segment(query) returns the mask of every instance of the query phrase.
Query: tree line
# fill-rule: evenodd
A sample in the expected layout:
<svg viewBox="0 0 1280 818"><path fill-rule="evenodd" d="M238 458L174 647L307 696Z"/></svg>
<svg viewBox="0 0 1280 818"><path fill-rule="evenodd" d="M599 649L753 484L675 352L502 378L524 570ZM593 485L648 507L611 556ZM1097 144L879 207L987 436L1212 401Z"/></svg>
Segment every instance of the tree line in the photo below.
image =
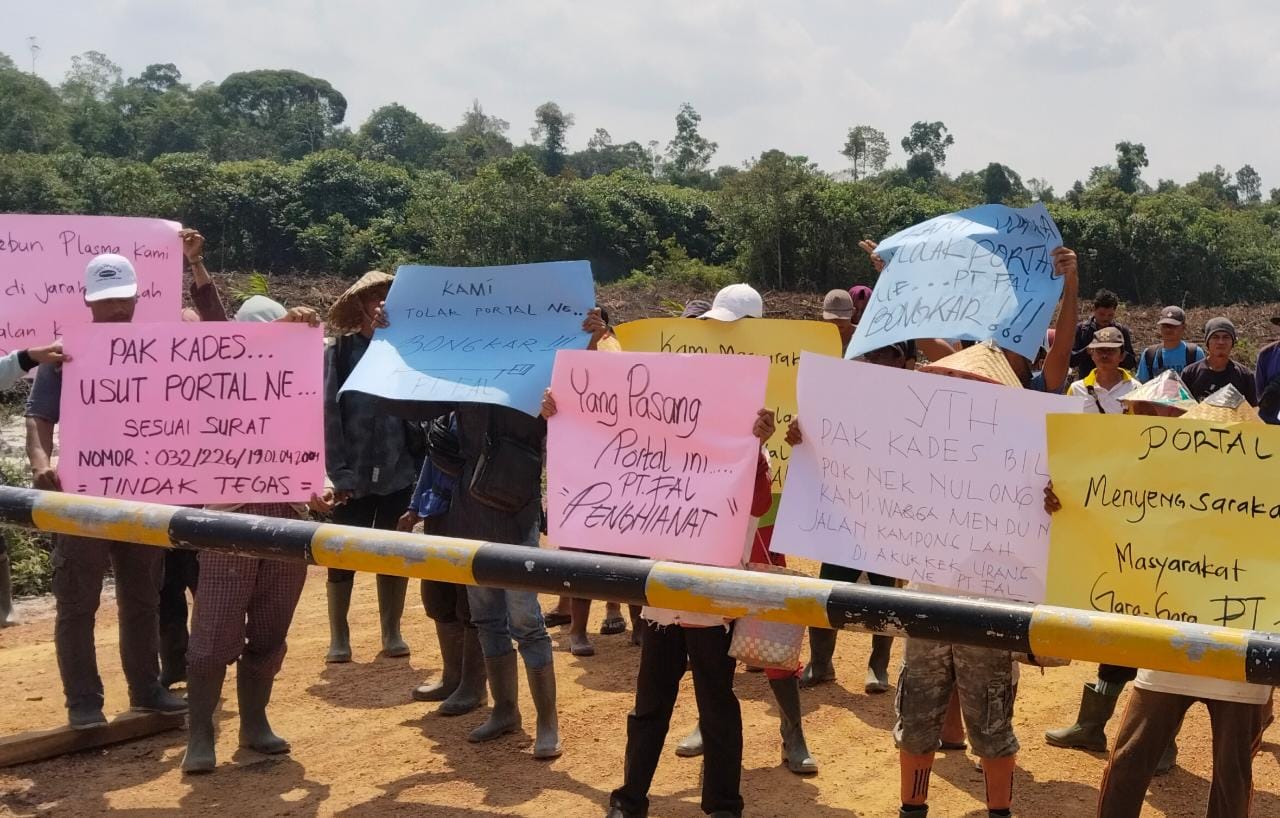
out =
<svg viewBox="0 0 1280 818"><path fill-rule="evenodd" d="M450 129L394 103L377 109L355 129L345 126L347 99L328 82L293 70L254 70L192 88L174 64L153 64L129 79L103 53L78 55L59 86L20 69L0 53L0 211L162 216L198 227L208 236L217 266L239 270L355 272L407 262L472 265L587 257L600 281L635 277L678 278L711 286L738 279L771 289L820 290L875 279L857 240L882 237L928 218L980 203L1047 204L1069 245L1080 251L1083 292L1104 285L1137 302L1212 304L1280 299L1280 188L1264 200L1262 180L1249 164L1232 173L1218 165L1187 183L1142 179L1149 160L1142 143L1119 141L1113 162L1099 166L1059 196L1043 179L1026 178L1000 162L950 175L945 163L956 138L942 122L917 121L900 140L903 164L889 164L893 151L887 134L867 124L849 128L841 152L850 163L842 173L826 174L807 158L769 149L740 166L712 165L718 146L703 135L701 117L689 102L679 106L669 142L617 142L599 127L580 151L566 149L575 118L553 101L538 105L528 140L515 145L508 124L475 102Z"/></svg>

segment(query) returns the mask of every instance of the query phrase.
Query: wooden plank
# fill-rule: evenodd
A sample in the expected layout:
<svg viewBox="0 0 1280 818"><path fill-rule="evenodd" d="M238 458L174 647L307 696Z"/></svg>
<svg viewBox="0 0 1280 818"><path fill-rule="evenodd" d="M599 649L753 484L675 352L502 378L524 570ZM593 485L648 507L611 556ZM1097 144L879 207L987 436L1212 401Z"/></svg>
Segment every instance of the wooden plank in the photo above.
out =
<svg viewBox="0 0 1280 818"><path fill-rule="evenodd" d="M167 714L129 711L121 714L104 726L78 730L66 725L47 730L32 731L0 738L0 768L43 760L67 754L134 740L159 733L182 728L187 714Z"/></svg>

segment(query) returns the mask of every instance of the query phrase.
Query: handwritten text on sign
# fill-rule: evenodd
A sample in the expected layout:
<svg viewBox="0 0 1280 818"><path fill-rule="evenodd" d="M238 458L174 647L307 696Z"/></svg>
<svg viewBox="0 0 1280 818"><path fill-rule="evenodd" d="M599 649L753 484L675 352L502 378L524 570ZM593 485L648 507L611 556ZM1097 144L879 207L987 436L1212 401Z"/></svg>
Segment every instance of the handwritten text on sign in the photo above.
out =
<svg viewBox="0 0 1280 818"><path fill-rule="evenodd" d="M877 251L887 262L846 355L851 359L898 341L929 337L978 340L995 339L999 345L1033 359L1044 338L1062 290L1062 281L1055 276L1051 252L1062 244L1061 234L1043 204L1017 210L1003 205L985 205L938 217L898 233L880 243Z"/></svg>
<svg viewBox="0 0 1280 818"><path fill-rule="evenodd" d="M297 324L219 323L177 323L173 324L91 324L68 327L64 344L74 359L64 366L61 407L59 477L66 492L184 504L239 502L304 501L323 490L322 330Z"/></svg>
<svg viewBox="0 0 1280 818"><path fill-rule="evenodd" d="M778 430L768 443L773 468L775 493L780 492L786 478L790 451L784 440L787 426L796 412L796 375L802 350L839 358L841 345L838 329L824 322L768 319L744 319L732 322L675 318L671 319L649 319L627 323L615 328L624 350L657 352L759 355L769 359L769 368L765 407L775 410Z"/></svg>
<svg viewBox="0 0 1280 818"><path fill-rule="evenodd" d="M798 390L803 444L794 449L789 483L784 493L773 542L778 551L913 581L941 585L984 596L1039 601L1044 595L1050 521L1042 506L1047 478L1044 419L1051 411L1079 411L1074 400L990 384L805 354L802 358Z"/></svg>
<svg viewBox="0 0 1280 818"><path fill-rule="evenodd" d="M572 351L558 354L552 384L558 411L549 423L548 457L549 539L558 546L725 566L742 563L760 443L750 433L763 400L769 362L759 357L698 356Z"/></svg>
<svg viewBox="0 0 1280 818"><path fill-rule="evenodd" d="M384 306L391 327L378 330L369 348L342 388L397 400L489 403L503 405L537 415L543 392L550 383L555 354L560 349L584 349L590 340L581 327L586 314L594 305L594 290L589 263L577 261L480 268L400 267Z"/></svg>
<svg viewBox="0 0 1280 818"><path fill-rule="evenodd" d="M0 214L0 354L52 342L68 325L88 323L92 317L83 302L85 268L97 254L114 253L129 259L137 273L139 298L134 318L136 322L177 321L181 304L182 256L178 223L156 219L85 216Z"/></svg>
<svg viewBox="0 0 1280 818"><path fill-rule="evenodd" d="M1054 488L1064 508L1054 515L1047 602L1071 607L1274 632L1280 631L1280 556L1275 549L1280 526L1280 493L1274 476L1280 460L1280 429L1262 424L1219 425L1211 422L1139 416L1050 417L1048 427L1049 456Z"/></svg>

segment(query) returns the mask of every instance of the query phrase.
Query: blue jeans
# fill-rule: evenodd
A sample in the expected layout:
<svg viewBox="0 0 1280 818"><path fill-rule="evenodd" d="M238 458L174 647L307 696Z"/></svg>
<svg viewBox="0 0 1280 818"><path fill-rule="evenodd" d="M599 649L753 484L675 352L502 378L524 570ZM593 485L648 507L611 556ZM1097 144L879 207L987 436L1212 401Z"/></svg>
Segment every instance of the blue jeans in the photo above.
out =
<svg viewBox="0 0 1280 818"><path fill-rule="evenodd" d="M472 622L477 629L483 654L486 659L499 658L511 652L514 638L527 668L535 670L552 664L552 644L546 629L537 594L533 592L484 587L467 587ZM539 532L535 527L526 541L526 545L537 548Z"/></svg>

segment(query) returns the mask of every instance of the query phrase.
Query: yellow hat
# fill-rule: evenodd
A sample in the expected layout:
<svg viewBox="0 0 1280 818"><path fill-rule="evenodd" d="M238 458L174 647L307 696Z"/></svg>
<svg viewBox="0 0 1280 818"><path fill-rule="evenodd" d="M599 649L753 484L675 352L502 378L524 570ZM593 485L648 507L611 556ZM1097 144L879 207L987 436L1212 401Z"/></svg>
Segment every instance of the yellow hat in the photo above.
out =
<svg viewBox="0 0 1280 818"><path fill-rule="evenodd" d="M1262 423L1255 408L1250 405L1242 393L1234 385L1229 384L1210 395L1197 405L1189 409L1181 418L1205 420L1220 423Z"/></svg>
<svg viewBox="0 0 1280 818"><path fill-rule="evenodd" d="M971 346L960 351L944 357L938 361L922 367L922 371L938 374L959 376L996 384L1022 388L1022 383L1013 371L1001 349L997 347L993 341L988 340Z"/></svg>
<svg viewBox="0 0 1280 818"><path fill-rule="evenodd" d="M362 296L369 291L379 289L384 298L394 279L392 275L379 271L371 271L366 273L336 300L329 311L327 323L330 330L339 334L358 332L362 328L364 320L361 302Z"/></svg>

